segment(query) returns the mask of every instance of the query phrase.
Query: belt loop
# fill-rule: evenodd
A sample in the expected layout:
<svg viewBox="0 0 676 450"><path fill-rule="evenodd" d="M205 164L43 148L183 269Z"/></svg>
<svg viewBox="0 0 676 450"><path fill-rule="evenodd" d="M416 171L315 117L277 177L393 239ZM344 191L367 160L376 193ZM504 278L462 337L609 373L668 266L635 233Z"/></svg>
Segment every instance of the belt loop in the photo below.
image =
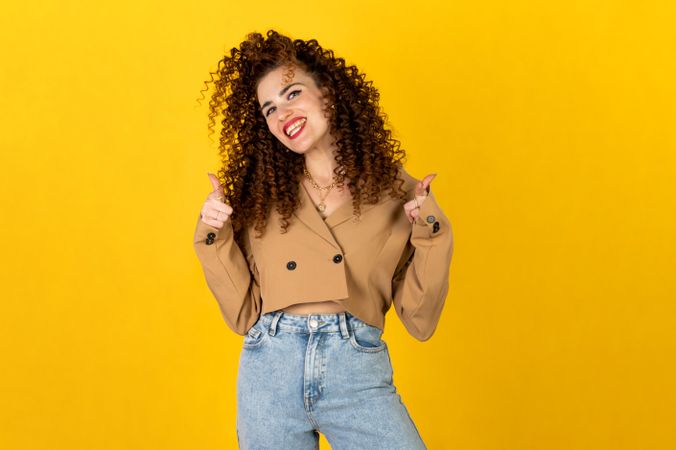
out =
<svg viewBox="0 0 676 450"><path fill-rule="evenodd" d="M277 331L277 323L283 313L283 310L277 310L272 320L268 331L270 336L275 336L275 335Z"/></svg>
<svg viewBox="0 0 676 450"><path fill-rule="evenodd" d="M339 315L339 325L341 333L342 339L348 339L349 337L349 332L348 332L346 316L345 312L340 312Z"/></svg>

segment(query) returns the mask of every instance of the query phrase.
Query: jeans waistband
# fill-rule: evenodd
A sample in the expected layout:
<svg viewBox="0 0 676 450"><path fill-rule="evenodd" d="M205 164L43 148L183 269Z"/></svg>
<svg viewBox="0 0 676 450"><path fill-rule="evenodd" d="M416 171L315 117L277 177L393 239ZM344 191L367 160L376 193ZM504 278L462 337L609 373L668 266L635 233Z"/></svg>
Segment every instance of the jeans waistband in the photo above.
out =
<svg viewBox="0 0 676 450"><path fill-rule="evenodd" d="M283 328L286 331L300 333L339 332L344 336L349 336L349 330L369 325L346 311L338 313L322 314L313 314L299 315L287 313L281 310L277 310L261 315L259 321L268 331L273 336L279 327Z"/></svg>

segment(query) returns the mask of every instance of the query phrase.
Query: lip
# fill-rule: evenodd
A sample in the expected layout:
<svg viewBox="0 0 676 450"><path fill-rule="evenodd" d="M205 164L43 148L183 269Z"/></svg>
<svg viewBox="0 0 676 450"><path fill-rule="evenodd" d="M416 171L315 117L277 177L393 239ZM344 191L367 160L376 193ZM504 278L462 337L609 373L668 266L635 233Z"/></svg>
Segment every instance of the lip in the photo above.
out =
<svg viewBox="0 0 676 450"><path fill-rule="evenodd" d="M305 118L302 116L297 116L286 122L286 123L283 127L283 131L285 135L288 128L289 127L298 120Z"/></svg>
<svg viewBox="0 0 676 450"><path fill-rule="evenodd" d="M303 123L299 128L299 130L292 136L287 136L288 139L295 139L301 134L305 127L306 123Z"/></svg>

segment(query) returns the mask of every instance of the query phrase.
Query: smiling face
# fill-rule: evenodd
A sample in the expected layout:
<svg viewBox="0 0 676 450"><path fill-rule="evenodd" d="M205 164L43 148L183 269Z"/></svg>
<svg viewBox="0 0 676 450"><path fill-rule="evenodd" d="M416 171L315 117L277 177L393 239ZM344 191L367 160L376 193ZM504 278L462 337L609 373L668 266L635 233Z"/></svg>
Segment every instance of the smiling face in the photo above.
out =
<svg viewBox="0 0 676 450"><path fill-rule="evenodd" d="M311 76L298 67L293 67L291 72L289 66L282 66L271 71L260 80L257 87L257 95L260 111L267 123L269 129L274 136L289 149L298 153L304 153L313 148L329 147L329 123L322 110L327 102Z"/></svg>

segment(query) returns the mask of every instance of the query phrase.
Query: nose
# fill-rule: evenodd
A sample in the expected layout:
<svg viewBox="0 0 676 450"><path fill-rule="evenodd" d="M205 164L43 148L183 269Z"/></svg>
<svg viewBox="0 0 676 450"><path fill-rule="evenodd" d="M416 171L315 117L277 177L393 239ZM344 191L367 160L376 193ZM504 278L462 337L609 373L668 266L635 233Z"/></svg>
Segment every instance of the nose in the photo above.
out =
<svg viewBox="0 0 676 450"><path fill-rule="evenodd" d="M292 112L290 109L283 108L279 108L281 109L277 111L280 113L278 115L280 122L285 122L290 116Z"/></svg>

